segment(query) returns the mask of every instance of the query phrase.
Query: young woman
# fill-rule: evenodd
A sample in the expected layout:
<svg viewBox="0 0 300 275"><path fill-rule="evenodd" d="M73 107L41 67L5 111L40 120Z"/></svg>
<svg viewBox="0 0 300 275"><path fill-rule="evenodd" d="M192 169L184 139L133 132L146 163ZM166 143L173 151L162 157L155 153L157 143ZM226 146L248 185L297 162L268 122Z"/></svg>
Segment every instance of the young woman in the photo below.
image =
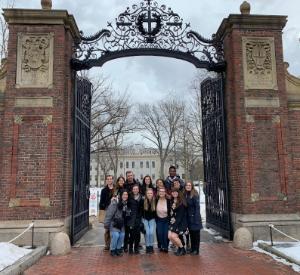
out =
<svg viewBox="0 0 300 275"><path fill-rule="evenodd" d="M124 188L125 190L125 178L121 176L117 178L116 184L114 190L114 197L120 197L120 195L123 190Z"/></svg>
<svg viewBox="0 0 300 275"><path fill-rule="evenodd" d="M168 247L169 243L168 234L168 228L171 205L170 202L166 197L166 189L161 187L158 191L158 198L156 202L156 220L158 243L158 247L162 253L163 252L168 253Z"/></svg>
<svg viewBox="0 0 300 275"><path fill-rule="evenodd" d="M108 208L107 209L105 218L104 223L104 228L109 229L110 231L111 237L110 250L111 256L122 256L122 250L121 248L123 243L125 232L126 217L130 215L130 210L128 206L128 192L124 191L121 195L119 202L116 200L112 200Z"/></svg>
<svg viewBox="0 0 300 275"><path fill-rule="evenodd" d="M144 197L146 194L146 190L150 188L153 189L153 186L151 177L148 175L144 177L143 180L143 181L141 189L141 193Z"/></svg>
<svg viewBox="0 0 300 275"><path fill-rule="evenodd" d="M176 256L181 256L186 254L186 252L181 240L180 240L179 236L185 234L187 230L186 208L184 198L182 192L181 192L174 188L172 188L172 191L171 212L168 236L169 240L175 245L176 245L178 249L175 253Z"/></svg>
<svg viewBox="0 0 300 275"><path fill-rule="evenodd" d="M107 175L105 179L106 186L101 190L100 200L99 207L99 211L100 213L103 218L105 217L105 212L109 205L110 205L112 197L113 197L114 189L113 180L113 176L111 175ZM110 244L111 240L110 235L109 228L107 229L105 229L104 236L105 244L104 251L109 251L110 249ZM102 222L103 222L103 220L99 221Z"/></svg>
<svg viewBox="0 0 300 275"><path fill-rule="evenodd" d="M129 200L129 204L131 211L131 216L127 224L127 228L129 244L129 254L133 254L133 251L135 254L139 254L140 232L141 225L142 221L142 217L143 203L142 197L140 193L139 185L137 184L133 186L131 198ZM124 246L125 248L125 243Z"/></svg>
<svg viewBox="0 0 300 275"><path fill-rule="evenodd" d="M200 204L199 195L192 182L188 181L185 186L185 196L187 204L187 207L188 227L190 235L191 243L191 254L194 255L198 255L199 253L200 237L200 230L203 228L201 219L200 210Z"/></svg>
<svg viewBox="0 0 300 275"><path fill-rule="evenodd" d="M146 191L146 192L143 204L143 211L142 220L144 225L145 233L146 253L153 253L154 251L153 247L154 241L154 236L156 221L155 223L156 211L156 206L155 199L153 191L153 189L149 188Z"/></svg>

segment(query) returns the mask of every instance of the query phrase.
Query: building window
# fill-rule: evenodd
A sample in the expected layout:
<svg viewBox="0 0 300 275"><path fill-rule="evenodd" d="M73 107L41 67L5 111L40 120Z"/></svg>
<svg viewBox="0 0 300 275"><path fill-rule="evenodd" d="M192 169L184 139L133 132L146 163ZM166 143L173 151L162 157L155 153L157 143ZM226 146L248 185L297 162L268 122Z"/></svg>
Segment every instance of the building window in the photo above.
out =
<svg viewBox="0 0 300 275"><path fill-rule="evenodd" d="M91 180L91 174L90 176L90 182Z"/></svg>
<svg viewBox="0 0 300 275"><path fill-rule="evenodd" d="M152 174L152 180L155 180L155 174Z"/></svg>
<svg viewBox="0 0 300 275"><path fill-rule="evenodd" d="M141 180L143 180L143 174L141 174L140 177Z"/></svg>
<svg viewBox="0 0 300 275"><path fill-rule="evenodd" d="M152 168L155 168L155 161L152 161Z"/></svg>
<svg viewBox="0 0 300 275"><path fill-rule="evenodd" d="M132 164L132 168L135 168L135 162L133 160Z"/></svg>
<svg viewBox="0 0 300 275"><path fill-rule="evenodd" d="M123 162L120 162L120 169L124 168L123 167Z"/></svg>
<svg viewBox="0 0 300 275"><path fill-rule="evenodd" d="M140 168L143 168L143 161L141 161L140 164Z"/></svg>
<svg viewBox="0 0 300 275"><path fill-rule="evenodd" d="M100 178L101 181L105 180L104 179L104 175L101 175Z"/></svg>
<svg viewBox="0 0 300 275"><path fill-rule="evenodd" d="M90 166L90 171L92 171L92 166Z"/></svg>
<svg viewBox="0 0 300 275"><path fill-rule="evenodd" d="M182 174L182 179L185 179L186 175L185 177L185 174Z"/></svg>
<svg viewBox="0 0 300 275"><path fill-rule="evenodd" d="M95 180L97 183L97 175L95 175Z"/></svg>
<svg viewBox="0 0 300 275"><path fill-rule="evenodd" d="M149 168L149 161L146 161L146 168Z"/></svg>
<svg viewBox="0 0 300 275"><path fill-rule="evenodd" d="M127 170L129 167L129 162L127 160L126 165Z"/></svg>

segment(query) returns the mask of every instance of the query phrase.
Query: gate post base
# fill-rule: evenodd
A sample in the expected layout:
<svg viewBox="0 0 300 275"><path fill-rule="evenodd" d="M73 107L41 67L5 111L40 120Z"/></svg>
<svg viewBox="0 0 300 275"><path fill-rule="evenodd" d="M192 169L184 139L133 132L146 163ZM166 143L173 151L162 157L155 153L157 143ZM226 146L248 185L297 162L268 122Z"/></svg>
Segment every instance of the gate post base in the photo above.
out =
<svg viewBox="0 0 300 275"><path fill-rule="evenodd" d="M273 224L277 228L282 231L286 234L292 237L299 239L300 237L300 215L296 213L294 214L241 214L231 213L233 228L235 232L238 228L245 227L250 231L253 237L253 241L262 240L266 241L270 241L270 235L269 224ZM291 240L273 230L273 240L276 241L291 241Z"/></svg>
<svg viewBox="0 0 300 275"><path fill-rule="evenodd" d="M70 229L70 225L71 217L67 217L66 219L41 220L34 220L34 245L37 246L41 246L41 245L49 247L52 237L56 234L60 232L64 232L68 234ZM28 225L33 221L29 220L13 220L11 221L0 221L0 238L1 242L8 242L26 229ZM31 229L21 237L12 243L18 245L31 245L32 237Z"/></svg>

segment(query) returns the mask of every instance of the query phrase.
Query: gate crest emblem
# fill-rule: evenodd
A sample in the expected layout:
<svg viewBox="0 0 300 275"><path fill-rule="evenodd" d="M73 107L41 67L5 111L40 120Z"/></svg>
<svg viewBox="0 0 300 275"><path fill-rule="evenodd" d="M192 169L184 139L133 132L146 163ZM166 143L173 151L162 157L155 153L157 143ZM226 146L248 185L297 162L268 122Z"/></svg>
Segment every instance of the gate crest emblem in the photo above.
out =
<svg viewBox="0 0 300 275"><path fill-rule="evenodd" d="M115 23L109 22L107 28L101 30L93 36L85 36L81 32L81 37L76 47L72 62L73 68L76 70L88 69L94 66L101 66L106 62L113 59L126 56L152 55L173 57L191 62L198 68L205 68L211 71L224 71L225 64L222 39L216 35L212 35L211 39L206 39L196 32L192 30L189 23L184 23L182 18L170 8L165 5L160 5L154 0L146 0L138 4L133 5L127 9L117 17Z"/></svg>

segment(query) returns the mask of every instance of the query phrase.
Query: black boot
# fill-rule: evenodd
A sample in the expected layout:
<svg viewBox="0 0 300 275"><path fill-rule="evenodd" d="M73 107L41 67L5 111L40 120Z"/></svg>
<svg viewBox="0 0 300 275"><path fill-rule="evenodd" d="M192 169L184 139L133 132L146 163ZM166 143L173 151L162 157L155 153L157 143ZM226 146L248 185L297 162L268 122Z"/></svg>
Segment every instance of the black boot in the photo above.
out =
<svg viewBox="0 0 300 275"><path fill-rule="evenodd" d="M146 254L149 254L150 252L150 247L146 246Z"/></svg>
<svg viewBox="0 0 300 275"><path fill-rule="evenodd" d="M186 254L186 251L184 247L180 248L178 248L177 252L174 254L177 256L182 256Z"/></svg>
<svg viewBox="0 0 300 275"><path fill-rule="evenodd" d="M117 249L116 252L117 256L123 256L123 250L121 249Z"/></svg>
<svg viewBox="0 0 300 275"><path fill-rule="evenodd" d="M199 251L195 250L190 253L192 255L199 255Z"/></svg>
<svg viewBox="0 0 300 275"><path fill-rule="evenodd" d="M153 246L150 246L149 249L149 253L152 254L154 253L154 249Z"/></svg>
<svg viewBox="0 0 300 275"><path fill-rule="evenodd" d="M129 246L129 254L132 255L133 253L133 247L131 246Z"/></svg>
<svg viewBox="0 0 300 275"><path fill-rule="evenodd" d="M110 252L111 256L115 257L116 256L117 256L116 250L111 250Z"/></svg>
<svg viewBox="0 0 300 275"><path fill-rule="evenodd" d="M177 250L174 254L177 256L179 256L181 252L181 248L179 246Z"/></svg>

